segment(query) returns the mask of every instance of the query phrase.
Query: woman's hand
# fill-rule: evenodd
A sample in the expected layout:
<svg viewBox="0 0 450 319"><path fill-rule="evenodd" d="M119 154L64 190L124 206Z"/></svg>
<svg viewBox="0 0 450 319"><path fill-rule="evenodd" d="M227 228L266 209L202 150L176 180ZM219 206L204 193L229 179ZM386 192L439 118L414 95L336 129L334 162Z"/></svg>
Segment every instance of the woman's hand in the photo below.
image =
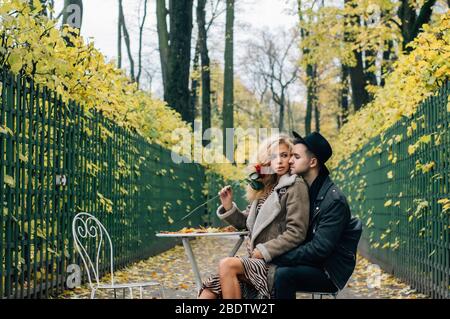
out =
<svg viewBox="0 0 450 319"><path fill-rule="evenodd" d="M230 210L232 208L233 194L231 186L228 185L221 189L220 193L219 191L220 198L222 205L226 211Z"/></svg>
<svg viewBox="0 0 450 319"><path fill-rule="evenodd" d="M261 253L258 249L255 248L252 253L252 258L263 259L263 257Z"/></svg>

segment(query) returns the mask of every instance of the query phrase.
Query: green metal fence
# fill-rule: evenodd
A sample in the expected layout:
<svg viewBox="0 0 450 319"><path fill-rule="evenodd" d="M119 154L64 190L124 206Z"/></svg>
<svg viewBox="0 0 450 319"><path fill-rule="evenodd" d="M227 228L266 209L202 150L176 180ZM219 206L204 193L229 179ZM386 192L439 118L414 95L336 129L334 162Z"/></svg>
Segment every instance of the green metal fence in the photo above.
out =
<svg viewBox="0 0 450 319"><path fill-rule="evenodd" d="M74 263L81 265L79 257L75 254L71 232L71 222L77 212L88 212L99 218L111 235L115 253L114 263L116 269L167 249L177 243L177 240L158 239L153 235L160 230L175 230L188 225L196 226L205 224L211 216L206 208L192 215L189 220L180 222L181 218L208 198L204 195L205 169L197 164L175 164L171 158L171 152L157 145L151 145L138 135L118 126L95 111L85 112L81 106L73 102L66 104L53 92L34 84L32 80L20 76L14 77L4 70L0 74L1 80L0 135L0 298L42 298L62 292L65 286L67 265ZM108 269L106 263L102 273Z"/></svg>
<svg viewBox="0 0 450 319"><path fill-rule="evenodd" d="M450 83L446 83L437 94L423 102L411 118L404 118L392 127L384 134L373 139L361 150L339 165L334 174L335 181L347 195L354 214L362 218L365 226L360 249L364 255L381 266L409 283L420 291L436 298L450 298L450 225L449 220L450 204L450 121L449 102Z"/></svg>

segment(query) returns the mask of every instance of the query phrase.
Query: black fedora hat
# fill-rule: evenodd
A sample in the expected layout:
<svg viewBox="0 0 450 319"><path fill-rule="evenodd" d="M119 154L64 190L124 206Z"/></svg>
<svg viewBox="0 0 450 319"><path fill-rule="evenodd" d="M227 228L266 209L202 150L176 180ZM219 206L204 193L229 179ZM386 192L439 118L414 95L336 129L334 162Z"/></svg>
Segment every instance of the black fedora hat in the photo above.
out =
<svg viewBox="0 0 450 319"><path fill-rule="evenodd" d="M303 138L296 132L292 131L294 138L294 144L298 144L300 143L305 145L319 160L320 164L324 165L332 155L332 148L328 141L318 132L314 132L310 134Z"/></svg>

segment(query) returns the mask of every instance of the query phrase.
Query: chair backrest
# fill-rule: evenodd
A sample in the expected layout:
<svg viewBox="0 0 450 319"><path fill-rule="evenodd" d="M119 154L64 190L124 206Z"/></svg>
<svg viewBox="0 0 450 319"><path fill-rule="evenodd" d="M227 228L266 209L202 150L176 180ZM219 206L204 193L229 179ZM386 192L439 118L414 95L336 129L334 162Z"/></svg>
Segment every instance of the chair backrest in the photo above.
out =
<svg viewBox="0 0 450 319"><path fill-rule="evenodd" d="M103 246L107 249L109 244L110 262L111 285L114 285L113 253L113 247L111 239L107 231L100 221L97 218L90 214L82 212L77 214L74 218L72 224L72 233L75 244L75 247L80 255L88 275L89 283L92 289L95 282L99 286L99 263ZM90 247L95 250L91 252Z"/></svg>

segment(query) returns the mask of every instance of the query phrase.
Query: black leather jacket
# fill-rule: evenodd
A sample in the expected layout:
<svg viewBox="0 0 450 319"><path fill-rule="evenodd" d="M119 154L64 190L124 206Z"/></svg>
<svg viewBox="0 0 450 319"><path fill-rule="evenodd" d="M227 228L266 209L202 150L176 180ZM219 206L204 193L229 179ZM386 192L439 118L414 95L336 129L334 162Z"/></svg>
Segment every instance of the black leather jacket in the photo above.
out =
<svg viewBox="0 0 450 319"><path fill-rule="evenodd" d="M356 264L356 254L358 242L360 238L362 230L361 222L355 218L351 218L350 209L345 197L333 182L330 177L327 177L322 186L314 203L313 210L310 216L310 224L306 239L300 246L274 259L272 262L278 266L285 266L308 265L322 268L339 290L344 288L354 269Z"/></svg>

